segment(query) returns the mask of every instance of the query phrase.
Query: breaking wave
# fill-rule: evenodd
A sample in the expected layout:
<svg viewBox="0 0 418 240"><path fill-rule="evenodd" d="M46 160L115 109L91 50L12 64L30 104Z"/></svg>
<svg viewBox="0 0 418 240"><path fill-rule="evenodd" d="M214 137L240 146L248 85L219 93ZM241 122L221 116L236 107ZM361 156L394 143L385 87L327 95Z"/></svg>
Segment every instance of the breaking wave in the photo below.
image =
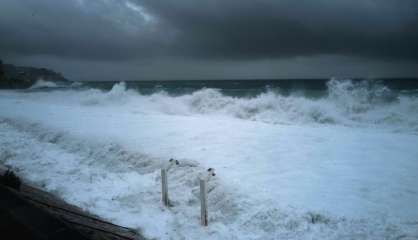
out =
<svg viewBox="0 0 418 240"><path fill-rule="evenodd" d="M348 126L387 127L392 127L396 130L407 130L418 131L418 100L416 95L408 95L396 92L377 82L369 81L360 81L331 79L327 84L327 92L321 98L314 98L298 94L283 95L279 89L268 89L255 97L236 97L224 95L221 89L206 88L187 94L179 96L171 96L162 89L150 95L143 95L134 90L127 88L124 82L115 84L111 90L107 92L91 88L81 99L82 105L110 105L114 104L127 106L143 112L154 112L178 115L192 115L196 114L225 116L273 124L335 124Z"/></svg>
<svg viewBox="0 0 418 240"><path fill-rule="evenodd" d="M44 79L40 79L38 80L30 87L31 89L46 88L54 88L59 86L55 83L55 82L43 80Z"/></svg>

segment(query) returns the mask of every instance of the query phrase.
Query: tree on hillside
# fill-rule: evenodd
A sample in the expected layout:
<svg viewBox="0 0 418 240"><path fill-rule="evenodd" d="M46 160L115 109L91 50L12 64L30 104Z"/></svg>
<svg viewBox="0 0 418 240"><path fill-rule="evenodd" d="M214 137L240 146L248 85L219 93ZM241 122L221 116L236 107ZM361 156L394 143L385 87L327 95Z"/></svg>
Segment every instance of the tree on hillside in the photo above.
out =
<svg viewBox="0 0 418 240"><path fill-rule="evenodd" d="M0 58L0 77L2 77L4 75L3 66L2 60Z"/></svg>
<svg viewBox="0 0 418 240"><path fill-rule="evenodd" d="M3 68L3 64L1 58L0 60L0 81L4 79L3 78L5 74Z"/></svg>

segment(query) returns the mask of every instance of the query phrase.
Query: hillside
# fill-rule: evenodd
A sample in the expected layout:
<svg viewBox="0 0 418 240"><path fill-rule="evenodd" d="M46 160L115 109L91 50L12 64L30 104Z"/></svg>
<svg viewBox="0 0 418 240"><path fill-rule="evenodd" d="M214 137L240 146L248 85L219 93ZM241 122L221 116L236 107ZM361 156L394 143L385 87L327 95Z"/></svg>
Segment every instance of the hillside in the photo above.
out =
<svg viewBox="0 0 418 240"><path fill-rule="evenodd" d="M41 79L48 81L68 81L62 74L49 69L43 68L27 67L21 66L17 66L10 64L3 64L0 59L0 89L12 89L27 88L33 85L36 81Z"/></svg>

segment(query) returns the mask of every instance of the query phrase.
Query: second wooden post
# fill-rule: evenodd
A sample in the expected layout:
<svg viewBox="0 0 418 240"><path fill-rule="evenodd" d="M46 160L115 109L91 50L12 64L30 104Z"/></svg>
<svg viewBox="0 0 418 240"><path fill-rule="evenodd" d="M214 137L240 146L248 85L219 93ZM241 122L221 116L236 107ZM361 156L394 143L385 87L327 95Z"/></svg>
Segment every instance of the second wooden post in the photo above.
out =
<svg viewBox="0 0 418 240"><path fill-rule="evenodd" d="M207 199L207 195L206 180L202 179L200 179L200 191L201 209L201 225L206 226L208 226L208 218Z"/></svg>
<svg viewBox="0 0 418 240"><path fill-rule="evenodd" d="M167 170L164 168L161 169L162 193L162 199L164 206L169 206L168 190L167 175Z"/></svg>

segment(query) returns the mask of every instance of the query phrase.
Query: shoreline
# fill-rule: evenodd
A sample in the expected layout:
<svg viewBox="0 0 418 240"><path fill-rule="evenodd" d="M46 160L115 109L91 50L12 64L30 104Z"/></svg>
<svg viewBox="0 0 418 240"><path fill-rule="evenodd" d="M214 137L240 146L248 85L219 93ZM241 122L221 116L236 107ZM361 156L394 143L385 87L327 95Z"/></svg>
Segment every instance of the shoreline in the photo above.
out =
<svg viewBox="0 0 418 240"><path fill-rule="evenodd" d="M0 208L8 213L3 215L4 218L8 218L8 225L5 227L11 230L22 230L23 234L28 234L37 239L44 239L40 236L46 236L58 239L64 237L55 233L65 231L65 235L71 233L71 239L122 239L127 240L132 239L146 239L139 233L133 229L116 225L66 202L60 198L50 193L31 185L27 181L23 180L19 190L7 186L0 183L0 189L3 197L7 196L7 200L2 199ZM3 176L8 169L4 166L0 164L0 175ZM9 207L16 205L20 207ZM42 224L38 224L40 220Z"/></svg>

